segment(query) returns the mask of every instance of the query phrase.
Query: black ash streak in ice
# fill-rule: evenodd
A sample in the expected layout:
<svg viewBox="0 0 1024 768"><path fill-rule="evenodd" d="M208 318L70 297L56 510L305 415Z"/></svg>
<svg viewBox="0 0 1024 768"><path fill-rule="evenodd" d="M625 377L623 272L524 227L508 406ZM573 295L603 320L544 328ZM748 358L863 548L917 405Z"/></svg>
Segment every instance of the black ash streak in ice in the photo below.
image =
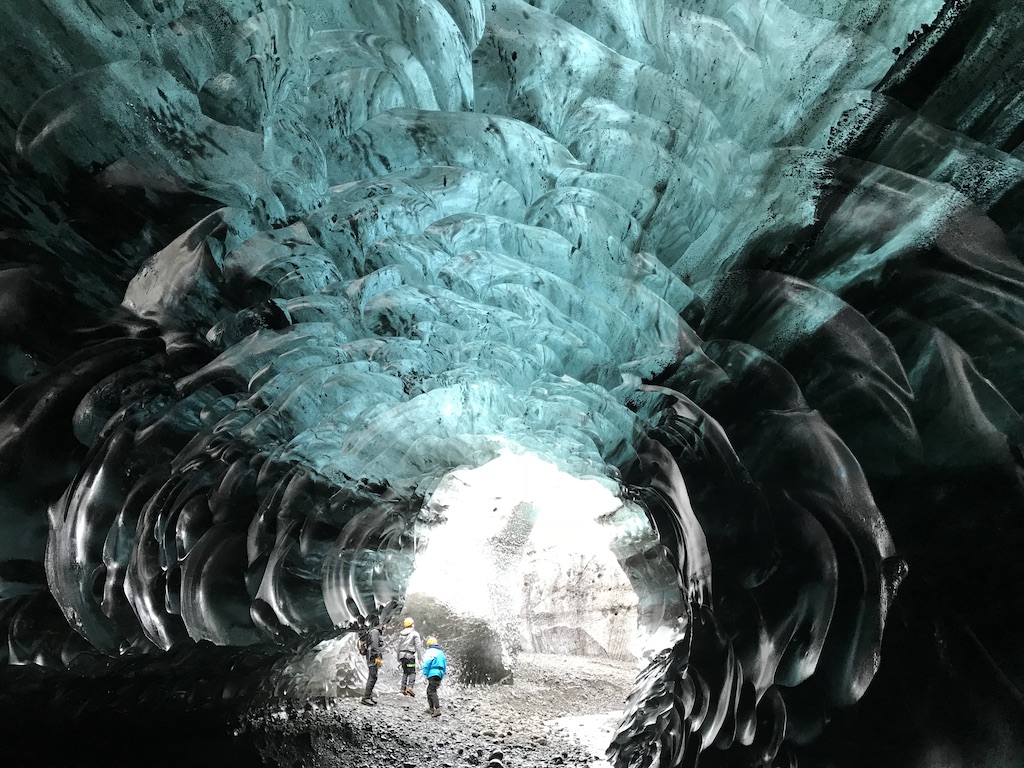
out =
<svg viewBox="0 0 1024 768"><path fill-rule="evenodd" d="M1020 48L1019 13L1009 2L899 3L537 1L251 2L224 0L69 7L33 2L4 31L6 49L27 53L3 65L4 219L0 369L0 613L9 663L75 667L94 653L153 656L204 641L226 646L290 645L402 604L419 541L444 516L428 502L448 473L510 454L533 454L577 478L591 478L643 511L660 544L621 548L621 564L647 602L640 629L672 636L637 680L608 755L616 768L680 765L788 765L799 759L875 762L889 740L871 737L880 722L898 723L908 766L940 744L952 765L1023 753L1024 734L986 732L947 749L941 734L951 715L914 690L926 675L979 702L977 721L1013 721L1024 681L1019 635L1022 440L1020 363L1024 276L1020 261L1021 118L1000 93L1019 93L1019 73L1000 55ZM930 631L956 649L955 664L931 646L897 672ZM111 227L99 228L89 194L110 202Z"/></svg>

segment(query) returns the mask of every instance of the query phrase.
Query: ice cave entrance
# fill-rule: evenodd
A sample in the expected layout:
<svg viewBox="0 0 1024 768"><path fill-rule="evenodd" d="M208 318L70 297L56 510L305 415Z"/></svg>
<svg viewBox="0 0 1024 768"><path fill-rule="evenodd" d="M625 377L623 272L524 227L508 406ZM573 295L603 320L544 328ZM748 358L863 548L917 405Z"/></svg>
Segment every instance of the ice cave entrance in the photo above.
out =
<svg viewBox="0 0 1024 768"><path fill-rule="evenodd" d="M608 479L575 477L536 456L507 453L479 467L455 470L440 479L422 512L423 522L417 527L414 565L408 579L403 612L392 617L385 639L384 663L377 685L380 692L399 690L400 673L393 643L403 616L413 616L422 635L436 635L450 656L443 700L473 702L485 693L477 685L487 684L487 697L513 708L528 701L532 714L574 737L600 763L635 677L651 651L669 646L681 626L673 607L680 597L675 576L642 509L617 498ZM367 669L356 653L354 632L319 644L312 655L296 659L286 672L292 693L300 696L306 684L310 695L357 699L363 690Z"/></svg>
<svg viewBox="0 0 1024 768"><path fill-rule="evenodd" d="M604 482L574 477L533 455L505 454L477 468L455 470L442 479L429 501L425 517L437 520L419 534L415 564L407 589L405 611L452 648L456 668L461 664L468 681L498 683L509 680L532 689L531 696L545 696L538 686L570 686L579 675L600 675L601 665L607 665L610 711L584 713L569 697L549 696L553 714L560 714L560 725L601 750L607 743L646 643L638 629L638 596L618 559L622 554L649 548L654 537L641 510L626 507ZM558 668L563 674L550 676L541 671Z"/></svg>
<svg viewBox="0 0 1024 768"><path fill-rule="evenodd" d="M476 627L489 627L507 666L516 653L557 653L626 659L638 656L637 597L616 556L624 537L633 538L632 526L622 527L622 502L598 480L575 478L533 455L506 454L479 467L454 471L443 478L428 503L427 518L439 521L420 532L415 563L407 589L406 611L448 625L453 632L470 632ZM433 606L443 607L447 615L435 619Z"/></svg>

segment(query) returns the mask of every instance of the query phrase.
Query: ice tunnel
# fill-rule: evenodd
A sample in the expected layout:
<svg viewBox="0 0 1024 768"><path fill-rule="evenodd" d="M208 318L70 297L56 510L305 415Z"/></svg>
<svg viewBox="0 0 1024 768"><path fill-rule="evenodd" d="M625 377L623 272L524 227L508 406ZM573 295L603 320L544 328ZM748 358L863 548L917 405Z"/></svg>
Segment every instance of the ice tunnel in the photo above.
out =
<svg viewBox="0 0 1024 768"><path fill-rule="evenodd" d="M896 765L917 768L1024 766L1024 102L1024 11L1012 0L12 0L0 38L0 218L0 714L12 727L0 763L43 734L160 699L183 712L263 689L288 654L414 606L453 635L456 659L483 684L510 674L522 647L632 656L642 662L605 756L613 768ZM598 564L573 590L560 580L572 558Z"/></svg>

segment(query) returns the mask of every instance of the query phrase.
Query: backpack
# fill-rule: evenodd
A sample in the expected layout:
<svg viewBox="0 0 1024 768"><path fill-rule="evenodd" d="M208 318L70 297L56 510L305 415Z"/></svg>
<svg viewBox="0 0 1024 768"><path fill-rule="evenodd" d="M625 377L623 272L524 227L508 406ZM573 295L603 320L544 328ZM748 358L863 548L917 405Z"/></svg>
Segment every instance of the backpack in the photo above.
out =
<svg viewBox="0 0 1024 768"><path fill-rule="evenodd" d="M369 630L366 629L360 630L357 643L357 648L360 655L366 656L369 650Z"/></svg>

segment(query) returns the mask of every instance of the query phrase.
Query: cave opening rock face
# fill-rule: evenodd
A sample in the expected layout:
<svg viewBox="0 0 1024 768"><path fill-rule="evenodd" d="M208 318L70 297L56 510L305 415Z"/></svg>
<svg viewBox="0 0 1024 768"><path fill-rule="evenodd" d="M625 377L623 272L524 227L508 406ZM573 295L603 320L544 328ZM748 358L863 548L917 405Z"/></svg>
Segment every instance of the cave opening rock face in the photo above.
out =
<svg viewBox="0 0 1024 768"><path fill-rule="evenodd" d="M599 482L578 479L533 456L507 454L477 468L453 472L441 480L421 515L416 558L406 591L404 613L415 618L422 635L437 635L451 657L456 674L467 682L492 682L510 676L518 651L578 654L636 658L639 637L662 627L640 625L637 595L618 560L622 553L659 546L649 526L638 509L628 514L621 501ZM674 589L674 579L665 571L663 588ZM657 588L657 580L648 577L649 591Z"/></svg>
<svg viewBox="0 0 1024 768"><path fill-rule="evenodd" d="M1024 465L1024 318L1021 10L1013 0L836 2L760 0L290 0L95 3L21 2L1 33L0 106L0 393L0 660L82 670L115 656L142 663L199 647L286 649L409 609L436 626L469 681L505 680L520 648L635 655L645 662L608 755L616 768L704 764L883 763L897 742L907 765L924 764L963 718L932 703L932 673L981 722L1021 722ZM1024 734L976 728L950 762L1024 764ZM487 473L509 460L539 462L513 477L514 492ZM920 660L909 676L885 660Z"/></svg>
<svg viewBox="0 0 1024 768"><path fill-rule="evenodd" d="M436 636L448 659L450 676L453 680L465 684L495 684L513 679L514 670L514 656L504 645L498 631L485 617L457 613L445 604L421 594L413 593L407 599L406 611L417 618L417 627L425 640L428 635Z"/></svg>
<svg viewBox="0 0 1024 768"><path fill-rule="evenodd" d="M609 657L619 659L634 659L638 633L637 598L617 561L609 552L582 551L571 545L564 547L539 547L527 551L524 582L524 647L535 652Z"/></svg>

